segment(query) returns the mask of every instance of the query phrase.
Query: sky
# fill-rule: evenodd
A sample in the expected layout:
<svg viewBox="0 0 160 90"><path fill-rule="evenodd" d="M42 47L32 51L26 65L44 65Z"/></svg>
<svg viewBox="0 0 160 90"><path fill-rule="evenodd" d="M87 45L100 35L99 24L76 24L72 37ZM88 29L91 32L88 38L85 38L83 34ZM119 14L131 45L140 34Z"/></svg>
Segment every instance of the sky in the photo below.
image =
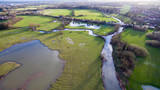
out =
<svg viewBox="0 0 160 90"><path fill-rule="evenodd" d="M107 2L120 1L160 1L160 0L0 0L1 1L82 1L95 2Z"/></svg>

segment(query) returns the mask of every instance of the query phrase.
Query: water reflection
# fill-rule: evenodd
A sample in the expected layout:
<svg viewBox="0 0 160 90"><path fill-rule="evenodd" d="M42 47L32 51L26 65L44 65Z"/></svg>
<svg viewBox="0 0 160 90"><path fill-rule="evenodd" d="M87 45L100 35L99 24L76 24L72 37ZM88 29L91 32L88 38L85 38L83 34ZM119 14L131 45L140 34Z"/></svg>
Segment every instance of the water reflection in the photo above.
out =
<svg viewBox="0 0 160 90"><path fill-rule="evenodd" d="M0 64L9 60L17 62L22 64L22 66L14 71L8 74L0 83L0 88L3 90L14 90L18 88L23 88L29 90L46 90L53 81L54 80L61 74L63 66L63 62L58 56L59 52L57 51L51 50L49 49L45 46L38 40L33 40L35 41L32 41L20 44L17 44L9 48L4 50L5 51L0 52Z"/></svg>

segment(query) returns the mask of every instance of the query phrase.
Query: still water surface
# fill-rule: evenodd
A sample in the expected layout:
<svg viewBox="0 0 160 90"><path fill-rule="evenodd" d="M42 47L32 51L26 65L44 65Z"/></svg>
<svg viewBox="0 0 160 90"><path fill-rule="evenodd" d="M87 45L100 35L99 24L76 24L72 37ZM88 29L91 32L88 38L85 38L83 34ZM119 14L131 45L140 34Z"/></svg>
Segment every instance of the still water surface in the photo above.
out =
<svg viewBox="0 0 160 90"><path fill-rule="evenodd" d="M19 88L23 88L29 90L43 90L47 89L52 82L58 78L62 71L63 65L63 61L58 57L59 53L58 51L47 49L49 48L45 46L38 40L29 41L29 42L13 45L13 46L9 48L4 50L5 51L0 52L0 64L1 64L7 61L14 61L21 64L22 66L19 68L9 73L4 79L0 81L0 90L14 90Z"/></svg>

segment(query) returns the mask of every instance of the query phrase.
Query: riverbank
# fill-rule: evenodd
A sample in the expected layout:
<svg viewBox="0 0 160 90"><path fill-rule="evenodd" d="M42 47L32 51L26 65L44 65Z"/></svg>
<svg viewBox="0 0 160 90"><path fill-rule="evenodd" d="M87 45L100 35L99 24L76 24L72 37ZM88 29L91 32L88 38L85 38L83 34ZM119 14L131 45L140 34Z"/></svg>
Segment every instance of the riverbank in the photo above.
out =
<svg viewBox="0 0 160 90"><path fill-rule="evenodd" d="M39 39L44 45L53 50L59 50L60 52L59 57L66 61L66 63L64 67L64 71L63 71L61 76L57 79L55 83L52 84L52 88L59 89L61 88L66 89L71 89L75 88L79 89L82 87L85 89L92 89L96 88L102 90L104 89L103 86L101 74L101 64L100 53L103 47L104 43L103 39L96 37L88 35L88 32L84 31L63 31L62 35L59 34L59 32L54 32L46 34L41 33L32 31L28 31L28 29L26 28L20 28L18 29L17 29L1 31L0 38L1 36L0 41L2 42L0 46L0 49L3 50L10 47L15 44L29 41L37 39Z"/></svg>

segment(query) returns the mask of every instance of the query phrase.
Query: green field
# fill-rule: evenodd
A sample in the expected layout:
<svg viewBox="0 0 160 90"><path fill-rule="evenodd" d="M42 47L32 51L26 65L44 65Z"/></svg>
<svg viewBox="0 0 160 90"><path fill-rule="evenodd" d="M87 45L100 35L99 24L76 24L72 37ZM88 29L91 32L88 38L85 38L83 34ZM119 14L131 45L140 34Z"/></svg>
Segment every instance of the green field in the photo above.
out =
<svg viewBox="0 0 160 90"><path fill-rule="evenodd" d="M53 83L51 89L55 88L54 89L58 90L63 88L63 90L74 89L78 89L91 90L95 89L99 90L103 90L104 89L103 87L101 73L101 61L100 54L104 44L104 42L101 38L88 35L88 32L84 31L71 31L73 32L67 31L63 31L63 35L59 35L59 32L52 33L48 34L45 34L37 32L30 31L29 32L27 28L19 28L21 29L17 29L0 31L0 40L1 44L0 45L0 49L1 51L12 46L12 45L37 39L39 39L43 44L47 46L51 49L58 50L60 50L60 58L61 58L66 61L64 69L62 74L55 83ZM67 37L71 39L73 43L72 44L67 41ZM26 38L22 40L21 37L26 37ZM54 44L52 41L53 39L55 42Z"/></svg>
<svg viewBox="0 0 160 90"><path fill-rule="evenodd" d="M39 24L41 24L39 25L41 26L36 29L38 30L50 31L56 28L61 25L61 22L58 21L57 20L57 19L49 17L41 16L19 16L21 17L25 18L24 19L14 25L16 27L28 27L30 23ZM53 21L57 21L58 22L51 22Z"/></svg>
<svg viewBox="0 0 160 90"><path fill-rule="evenodd" d="M148 56L145 58L136 57L136 65L134 70L133 73L129 79L129 83L130 83L128 87L127 86L128 90L142 90L142 86L140 85L152 85L156 87L160 88L160 65L159 67L160 63L160 49L159 49L152 47L146 45L145 42L147 40L148 40L145 35L149 32L151 31L145 32L135 31L132 29L126 29L122 34L122 40L123 40L130 44L134 44L144 48L149 51L149 56Z"/></svg>
<svg viewBox="0 0 160 90"><path fill-rule="evenodd" d="M41 26L37 28L37 30L50 31L60 26L61 24L61 22L49 22L51 23L41 24Z"/></svg>
<svg viewBox="0 0 160 90"><path fill-rule="evenodd" d="M38 6L29 6L26 8L44 8L42 7L54 6L52 5L40 5Z"/></svg>
<svg viewBox="0 0 160 90"><path fill-rule="evenodd" d="M18 64L14 62L8 62L4 63L0 65L0 77L3 76L7 75L9 72L21 66L19 65L21 64Z"/></svg>
<svg viewBox="0 0 160 90"><path fill-rule="evenodd" d="M75 17L73 18L82 19L87 19L92 20L90 19L95 20L104 21L108 22L109 21L113 21L118 22L116 20L108 16L103 15L102 13L95 10L79 10L78 9L74 10L75 12ZM46 15L57 16L61 15L65 16L68 15L72 15L72 10L64 9L45 9L47 10L43 10L42 13L42 14ZM84 16L79 16L82 15Z"/></svg>
<svg viewBox="0 0 160 90"><path fill-rule="evenodd" d="M21 17L25 18L24 19L14 25L14 26L19 27L25 27L29 26L30 23L41 24L45 24L54 20L56 20L54 18L42 16L19 16Z"/></svg>
<svg viewBox="0 0 160 90"><path fill-rule="evenodd" d="M43 10L42 13L42 14L46 15L57 16L61 15L65 16L68 15L72 15L72 11L67 9L45 9L47 10Z"/></svg>
<svg viewBox="0 0 160 90"><path fill-rule="evenodd" d="M103 15L102 13L95 10L75 10L75 18L82 19L88 19L92 20L90 19L95 20L104 21L108 22L109 21L113 21L118 22L116 20L108 16ZM81 16L82 15L84 16Z"/></svg>
<svg viewBox="0 0 160 90"><path fill-rule="evenodd" d="M41 5L37 6L28 6L24 8L11 9L16 11L25 10L34 10L40 8L44 8L50 6L54 6L52 5Z"/></svg>
<svg viewBox="0 0 160 90"><path fill-rule="evenodd" d="M38 8L35 7L25 7L27 8L23 8L11 9L16 11L25 10L34 10Z"/></svg>

